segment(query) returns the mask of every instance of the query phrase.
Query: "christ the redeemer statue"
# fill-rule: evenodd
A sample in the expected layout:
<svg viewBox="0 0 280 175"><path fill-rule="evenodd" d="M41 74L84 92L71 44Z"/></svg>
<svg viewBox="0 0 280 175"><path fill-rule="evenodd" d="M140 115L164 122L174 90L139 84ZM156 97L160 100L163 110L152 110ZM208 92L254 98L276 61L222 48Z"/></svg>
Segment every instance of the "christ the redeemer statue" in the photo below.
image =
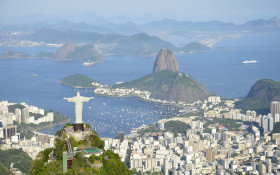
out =
<svg viewBox="0 0 280 175"><path fill-rule="evenodd" d="M76 121L74 127L74 129L75 131L80 130L84 130L82 118L82 116L83 102L87 102L91 99L93 99L93 97L86 97L80 96L80 94L81 93L77 92L77 96L70 98L63 98L65 99L69 102L73 102L75 103L75 107Z"/></svg>

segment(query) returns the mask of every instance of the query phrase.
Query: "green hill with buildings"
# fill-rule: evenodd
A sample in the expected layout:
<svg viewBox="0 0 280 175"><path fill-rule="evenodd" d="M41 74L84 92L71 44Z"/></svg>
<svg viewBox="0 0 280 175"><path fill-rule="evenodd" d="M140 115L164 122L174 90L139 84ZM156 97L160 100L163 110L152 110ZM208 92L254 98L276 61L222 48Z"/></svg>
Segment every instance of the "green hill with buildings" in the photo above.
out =
<svg viewBox="0 0 280 175"><path fill-rule="evenodd" d="M30 172L31 175L46 174L62 174L67 170L66 175L86 174L107 175L120 175L118 174L127 175L131 175L132 173L120 159L119 155L110 150L104 151L104 143L95 131L91 130L91 129L87 123L85 126L85 132L90 131L89 134L84 137L77 140L71 136L68 135L63 132L63 129L57 132L54 148L50 148L46 149L38 154L37 158L31 164L32 166ZM64 157L71 161L68 168L64 167L68 163L63 164ZM73 127L73 124L65 124L64 129ZM95 152L100 152L101 155L95 154ZM75 150L71 150L71 146L73 149L75 146ZM64 153L65 155L67 150L67 155L63 156ZM89 155L91 156L85 156L85 154Z"/></svg>
<svg viewBox="0 0 280 175"><path fill-rule="evenodd" d="M112 88L134 88L142 90L152 92L151 97L157 99L167 100L180 101L191 102L206 99L210 94L205 88L205 87L200 84L194 79L190 75L178 72L174 72L169 70L161 70L163 71L156 72L135 80L127 82L121 84L113 85Z"/></svg>
<svg viewBox="0 0 280 175"><path fill-rule="evenodd" d="M255 110L257 113L261 114L265 114L269 113L270 109L270 102L273 101L280 101L280 82L275 81L270 79L261 79L256 82L251 88L246 98L237 103L235 107L238 108L242 109L243 111L250 110Z"/></svg>

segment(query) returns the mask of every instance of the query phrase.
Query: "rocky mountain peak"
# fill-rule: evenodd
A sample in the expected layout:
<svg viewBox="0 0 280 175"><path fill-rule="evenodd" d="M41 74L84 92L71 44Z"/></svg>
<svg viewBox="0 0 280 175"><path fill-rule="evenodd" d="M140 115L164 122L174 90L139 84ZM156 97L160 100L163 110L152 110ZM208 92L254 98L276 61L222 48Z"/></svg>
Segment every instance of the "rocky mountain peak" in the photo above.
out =
<svg viewBox="0 0 280 175"><path fill-rule="evenodd" d="M72 43L68 43L64 45L54 54L54 59L61 59L61 60L66 58L68 54L75 51L76 47L76 45Z"/></svg>
<svg viewBox="0 0 280 175"><path fill-rule="evenodd" d="M177 61L174 55L169 49L165 48L161 50L157 56L154 66L153 71L155 73L164 70L170 70L174 72L179 72L179 69Z"/></svg>

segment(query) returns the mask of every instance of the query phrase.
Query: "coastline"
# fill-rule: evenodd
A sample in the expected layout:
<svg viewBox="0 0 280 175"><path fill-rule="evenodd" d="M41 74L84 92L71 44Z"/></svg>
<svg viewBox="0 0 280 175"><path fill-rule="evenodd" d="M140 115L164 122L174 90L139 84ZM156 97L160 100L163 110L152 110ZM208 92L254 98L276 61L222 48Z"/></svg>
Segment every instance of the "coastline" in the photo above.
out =
<svg viewBox="0 0 280 175"><path fill-rule="evenodd" d="M69 83L64 82L60 80L60 82L61 84L69 86L75 88L80 89L84 89L91 88L89 89L97 88L92 86L93 87L83 87L70 85Z"/></svg>
<svg viewBox="0 0 280 175"><path fill-rule="evenodd" d="M92 92L95 95L108 97L121 98L131 98L135 97L140 101L148 102L150 103L162 105L171 105L179 107L184 107L179 104L173 101L171 102L167 102L169 103L157 101L157 100L161 100L159 99L147 99L140 97L142 96L132 95L125 95L121 96L115 95L109 95L96 93Z"/></svg>
<svg viewBox="0 0 280 175"><path fill-rule="evenodd" d="M147 99L142 97L143 96L137 95L112 95L96 93L93 90L91 93L98 96L110 97L117 98L131 98L135 97L140 101L148 102L150 103L164 105L171 105L179 107L183 107L185 106L181 105L174 101L169 101L163 100L166 102L161 102L161 99L149 99L151 98ZM74 86L67 83L65 83L60 81L61 84L65 85L78 89L85 89L89 88L90 89L94 89L98 87L86 87Z"/></svg>
<svg viewBox="0 0 280 175"><path fill-rule="evenodd" d="M29 130L35 134L36 133L40 133L44 134L46 133L38 132L38 130L39 130L55 126L67 123L71 121L71 118L68 118L67 120L59 122L60 123L54 123L49 125L41 126L36 127L36 128L31 129ZM51 134L46 134L49 135Z"/></svg>

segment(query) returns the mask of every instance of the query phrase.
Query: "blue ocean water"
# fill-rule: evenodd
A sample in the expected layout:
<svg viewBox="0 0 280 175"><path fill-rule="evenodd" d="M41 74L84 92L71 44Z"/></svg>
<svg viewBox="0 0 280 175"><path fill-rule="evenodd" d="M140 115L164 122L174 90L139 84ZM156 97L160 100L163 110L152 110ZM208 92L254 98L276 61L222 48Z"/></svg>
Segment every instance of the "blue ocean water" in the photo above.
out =
<svg viewBox="0 0 280 175"><path fill-rule="evenodd" d="M82 89L77 89L61 84L60 80L64 77L77 73L82 73L94 79L103 84L112 84L118 81L128 81L142 76L152 72L146 65L153 62L152 58L144 58L129 56L107 56L103 62L89 67L82 66L82 62L74 61L69 61L57 62L47 59L8 59L0 60L0 100L6 100L18 103L25 102L29 105L33 105L45 109L51 109L62 113L74 119L75 118L74 107L74 103L70 103L63 99L65 97L71 97L76 95L76 91L80 91L82 96L94 96L94 99L87 103L84 103L83 118L83 122L87 122L103 137L116 137L121 130L128 134L132 128L136 128L144 124L148 124L153 123L162 118L177 114L178 110L171 106L159 105L152 103L141 101L134 97L128 98L118 98L99 96L93 95L90 90ZM40 131L46 133L53 134L63 126L57 126L41 130Z"/></svg>
<svg viewBox="0 0 280 175"><path fill-rule="evenodd" d="M8 59L0 60L0 100L6 100L19 103L23 102L46 109L52 109L60 112L74 119L74 104L62 99L65 97L70 97L74 96L77 90L59 83L61 78L77 73L81 73L88 76L102 84L113 84L120 81L127 81L135 79L151 73L155 59L155 57L117 56L106 56L103 62L85 68L80 61L69 61L57 62L46 59ZM214 47L224 47L228 50L220 50L213 48L209 52L192 54L175 54L179 64L180 71L189 74L206 87L212 93L228 98L245 97L253 84L260 79L267 78L280 81L280 47L279 43L280 39L280 34L267 34L263 35L248 35L235 39L224 40L217 43ZM146 102L140 101L136 98L115 98L91 95L90 91L81 90L81 95L95 97L89 102L84 104L83 120L91 125L102 137L115 137L121 130L128 134L131 128L154 122L167 115L177 114L177 109L169 106L164 106ZM32 54L41 51L54 51L58 48L30 47L16 47L8 49L15 51L22 51ZM63 126L58 126L40 130L43 132L53 134ZM254 59L260 62L254 64L242 64L242 61ZM7 48L0 47L0 52Z"/></svg>

